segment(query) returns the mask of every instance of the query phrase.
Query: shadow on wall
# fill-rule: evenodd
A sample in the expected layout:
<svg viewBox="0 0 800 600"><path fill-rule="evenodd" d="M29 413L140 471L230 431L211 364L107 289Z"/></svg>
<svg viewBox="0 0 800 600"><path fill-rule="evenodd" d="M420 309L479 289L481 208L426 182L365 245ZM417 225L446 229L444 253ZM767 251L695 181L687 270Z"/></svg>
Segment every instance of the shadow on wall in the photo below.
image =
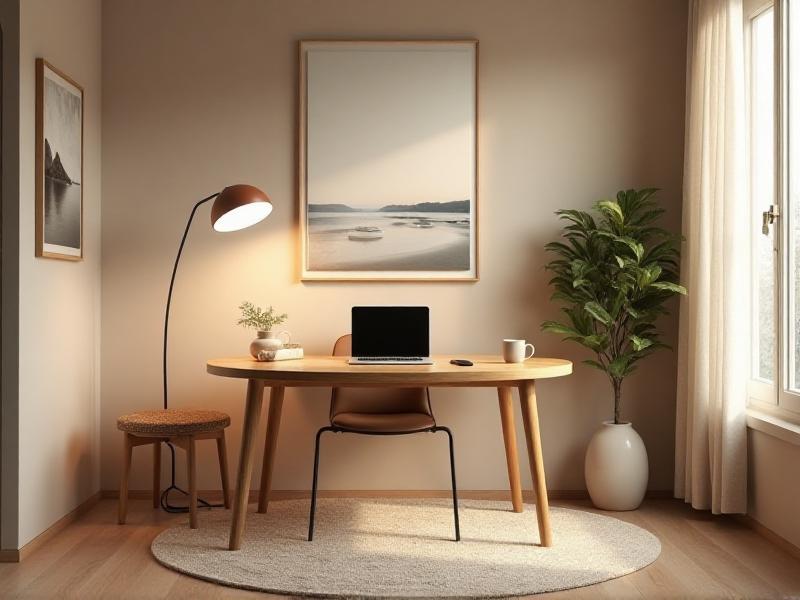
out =
<svg viewBox="0 0 800 600"><path fill-rule="evenodd" d="M93 474L95 466L92 459L92 448L94 441L91 436L83 433L72 435L68 442L61 469L51 475L54 482L60 477L68 482L72 482L77 487L74 491L76 498L87 498L99 490L94 489ZM54 461L51 466L58 466Z"/></svg>

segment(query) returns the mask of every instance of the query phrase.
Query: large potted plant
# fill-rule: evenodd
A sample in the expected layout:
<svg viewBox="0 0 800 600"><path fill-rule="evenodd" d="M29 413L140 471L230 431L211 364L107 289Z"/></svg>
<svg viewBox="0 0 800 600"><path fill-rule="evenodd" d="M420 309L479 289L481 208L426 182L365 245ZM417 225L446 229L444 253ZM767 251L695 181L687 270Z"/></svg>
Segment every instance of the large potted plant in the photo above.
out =
<svg viewBox="0 0 800 600"><path fill-rule="evenodd" d="M545 268L555 274L549 283L556 289L551 298L564 304L562 310L567 317L561 321L545 321L542 330L565 335L564 339L582 344L596 355L583 363L606 374L613 390L614 420L605 421L589 442L585 460L585 473L587 488L594 504L606 510L632 510L639 506L647 489L648 471L647 453L641 438L629 422L622 421L620 414L623 384L641 360L666 345L662 343L656 323L659 317L668 313L665 304L674 295L687 293L678 282L680 238L655 224L664 212L655 199L656 189L619 191L615 200L602 200L593 205L597 218L588 212L577 210L559 210L556 214L566 223L562 236L565 240L548 243L545 248L556 256Z"/></svg>

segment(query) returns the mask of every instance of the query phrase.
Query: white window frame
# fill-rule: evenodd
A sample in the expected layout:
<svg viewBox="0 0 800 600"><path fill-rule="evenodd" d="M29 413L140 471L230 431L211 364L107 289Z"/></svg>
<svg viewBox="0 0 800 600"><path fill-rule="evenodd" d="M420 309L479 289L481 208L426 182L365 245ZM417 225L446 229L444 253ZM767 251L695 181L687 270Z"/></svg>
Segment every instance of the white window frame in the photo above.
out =
<svg viewBox="0 0 800 600"><path fill-rule="evenodd" d="M745 16L747 61L748 148L752 134L751 123L752 93L753 89L751 68L752 22L770 8L774 8L775 30L775 157L776 171L774 204L778 207L780 216L773 229L773 249L776 254L775 267L775 294L774 315L776 346L774 354L774 383L752 377L748 383L748 403L749 407L795 424L800 424L800 393L789 391L789 369L794 367L790 363L795 334L794 328L789 326L790 309L795 301L789 275L793 260L792 253L788 251L789 234L792 218L788 205L788 179L787 175L788 155L788 84L786 70L788 51L788 20L785 16L788 0L777 0L765 2L746 1L745 7L750 9ZM751 325L752 373L757 373L756 366L758 359L758 340L756 336L758 303L753 302ZM757 265L751 252L753 283L757 282ZM753 224L755 234L760 236L760 221ZM753 285L754 301L758 293L757 285ZM752 173L752 161L755 157L750 156L748 162ZM750 197L754 202L753 190L749 189ZM751 214L757 215L751 208Z"/></svg>
<svg viewBox="0 0 800 600"><path fill-rule="evenodd" d="M789 274L798 270L793 267L794 253L790 251L789 246L794 207L789 206L789 187L788 170L789 152L794 151L789 145L788 129L789 85L787 71L789 47L788 22L787 12L789 4L788 0L777 0L775 9L776 103L776 192L779 209L784 217L779 219L778 235L779 243L780 271L777 278L779 328L779 371L781 384L778 388L778 411L789 420L800 424L800 393L789 391L789 373L791 357L790 349L796 347L795 328L788 325L792 306L798 307ZM795 10L800 10L795 0ZM800 387L800 382L795 383Z"/></svg>
<svg viewBox="0 0 800 600"><path fill-rule="evenodd" d="M777 387L775 381L771 382L757 376L760 356L757 324L759 323L759 297L757 252L754 244L751 253L751 312L750 345L752 350L750 364L751 376L748 382L748 405L766 410L775 410L778 405ZM758 212L754 209L755 193L752 187L753 157L751 150L753 134L753 103L754 79L752 66L753 26L755 20L774 7L774 1L746 1L745 27L746 75L747 90L746 97L747 114L748 180L748 196L750 200L751 232L751 240L761 235L761 225L758 219ZM773 351L774 380L780 380L777 347ZM773 323L779 324L778 294L776 293L773 308ZM773 236L773 251L778 255L777 228ZM778 268L773 275L778 290ZM779 334L776 330L776 346L780 346ZM765 206L762 201L758 207ZM777 205L777 198L772 201ZM778 261L772 263L777 267Z"/></svg>

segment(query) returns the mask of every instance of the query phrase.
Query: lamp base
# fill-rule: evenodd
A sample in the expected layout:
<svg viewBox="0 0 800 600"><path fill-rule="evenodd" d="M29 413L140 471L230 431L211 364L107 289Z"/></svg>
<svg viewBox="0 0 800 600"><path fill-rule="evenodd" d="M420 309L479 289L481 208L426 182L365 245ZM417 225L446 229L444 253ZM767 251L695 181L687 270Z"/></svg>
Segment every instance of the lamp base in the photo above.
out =
<svg viewBox="0 0 800 600"><path fill-rule="evenodd" d="M173 490L178 492L183 495L188 497L189 493L176 485L176 459L174 446L169 442L165 442L171 451L171 480L170 485L160 494L160 503L162 510L168 513L188 513L190 509L188 505L184 506L178 506L170 504L169 499L169 495ZM209 508L224 508L224 504L213 504L203 499L198 497L197 501L198 507Z"/></svg>

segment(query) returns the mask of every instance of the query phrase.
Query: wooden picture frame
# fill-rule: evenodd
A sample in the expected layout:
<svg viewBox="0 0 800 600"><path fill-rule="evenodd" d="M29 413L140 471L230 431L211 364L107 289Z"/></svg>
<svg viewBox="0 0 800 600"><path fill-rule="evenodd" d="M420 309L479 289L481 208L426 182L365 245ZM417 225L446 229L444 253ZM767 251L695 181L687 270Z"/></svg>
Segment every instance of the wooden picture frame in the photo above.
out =
<svg viewBox="0 0 800 600"><path fill-rule="evenodd" d="M35 256L40 257L77 261L83 259L83 190L84 90L77 82L42 58L36 58L36 113Z"/></svg>
<svg viewBox="0 0 800 600"><path fill-rule="evenodd" d="M298 170L298 204L300 245L300 277L301 281L478 281L478 41L473 39L449 40L303 40L299 42Z"/></svg>

